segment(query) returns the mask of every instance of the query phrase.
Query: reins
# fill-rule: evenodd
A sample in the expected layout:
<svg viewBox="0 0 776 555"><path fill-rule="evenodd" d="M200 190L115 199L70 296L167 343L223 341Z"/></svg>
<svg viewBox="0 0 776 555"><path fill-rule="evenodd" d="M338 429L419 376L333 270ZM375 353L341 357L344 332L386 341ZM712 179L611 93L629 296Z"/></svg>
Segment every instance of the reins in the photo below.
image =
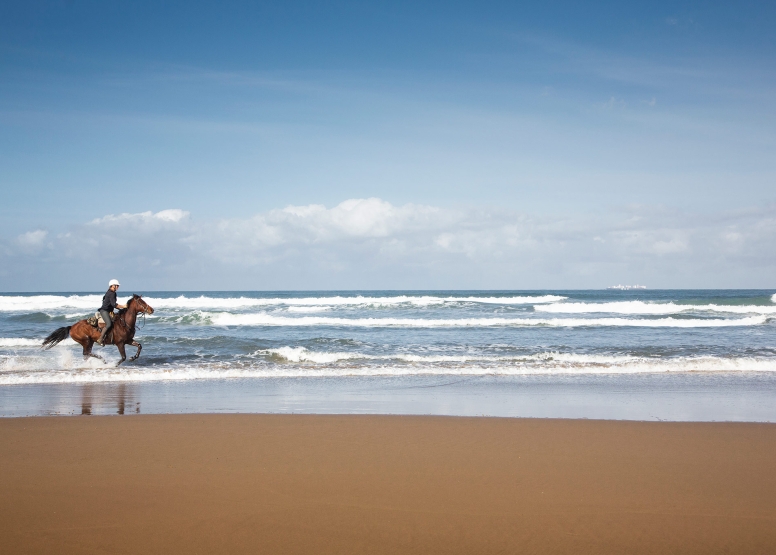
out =
<svg viewBox="0 0 776 555"><path fill-rule="evenodd" d="M116 319L121 323L127 331L134 331L137 327L133 325L130 329L130 326L124 321L124 316L129 308L129 303L126 309L124 309L124 313ZM140 329L144 328L146 322L145 318L147 313L146 313L145 309L143 309L135 312L136 318L137 323L137 315L142 315L143 319L143 324ZM134 297L130 302L135 301Z"/></svg>

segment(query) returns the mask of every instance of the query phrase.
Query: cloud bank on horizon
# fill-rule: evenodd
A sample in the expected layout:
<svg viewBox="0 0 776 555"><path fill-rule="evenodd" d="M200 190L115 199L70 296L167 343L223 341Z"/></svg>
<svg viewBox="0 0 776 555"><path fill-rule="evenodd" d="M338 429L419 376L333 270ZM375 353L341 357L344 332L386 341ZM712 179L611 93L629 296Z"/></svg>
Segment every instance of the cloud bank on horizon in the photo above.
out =
<svg viewBox="0 0 776 555"><path fill-rule="evenodd" d="M198 289L459 288L597 288L621 282L645 282L654 287L767 287L776 268L776 254L769 247L776 242L776 205L745 211L720 214L713 219L670 210L636 206L625 212L590 216L539 218L506 210L456 209L413 204L397 206L377 198L349 199L329 209L322 205L290 206L244 218L201 220L180 209L107 215L54 234L42 229L30 230L0 245L0 282L7 287L18 281L27 284L26 290L75 290L102 287L105 275L121 275L123 282L148 289Z"/></svg>

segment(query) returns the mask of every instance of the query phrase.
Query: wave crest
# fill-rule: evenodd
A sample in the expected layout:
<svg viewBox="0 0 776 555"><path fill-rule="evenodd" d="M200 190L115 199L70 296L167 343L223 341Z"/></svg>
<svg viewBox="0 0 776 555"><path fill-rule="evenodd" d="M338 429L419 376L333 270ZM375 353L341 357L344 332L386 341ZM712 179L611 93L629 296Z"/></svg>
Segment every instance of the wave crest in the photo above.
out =
<svg viewBox="0 0 776 555"><path fill-rule="evenodd" d="M764 324L767 320L766 316L756 316L733 319L676 319L671 317L654 319L600 318L595 319L573 318L536 319L532 318L478 318L456 319L390 318L346 318L307 316L303 317L290 317L276 316L265 313L239 314L225 313L204 313L200 315L204 323L208 321L217 326L296 326L300 327L319 326L348 327L398 327L421 328L460 327L507 327L511 326L584 327L667 327L688 328L742 326L751 326Z"/></svg>
<svg viewBox="0 0 776 555"><path fill-rule="evenodd" d="M44 339L11 338L0 338L0 347L40 347Z"/></svg>
<svg viewBox="0 0 776 555"><path fill-rule="evenodd" d="M593 303L576 302L560 303L553 303L534 307L535 312L563 314L579 314L610 313L632 315L662 315L677 314L687 312L709 312L720 313L776 315L776 307L772 306L744 305L717 305L713 304L697 305L676 304L672 302L664 303L653 303L635 300L629 301Z"/></svg>
<svg viewBox="0 0 776 555"><path fill-rule="evenodd" d="M563 301L565 296L553 295L489 297L468 296L464 297L424 295L405 295L372 297L360 295L351 297L346 296L296 297L268 297L264 298L244 297L209 297L205 296L191 297L181 295L177 297L145 297L146 301L155 308L212 309L241 310L255 307L280 306L393 306L405 304L416 306L427 306L466 302L473 303L516 305L517 304L539 304ZM0 312L30 312L51 310L74 309L93 311L100 307L102 295L34 295L30 296L16 295L0 295Z"/></svg>
<svg viewBox="0 0 776 555"><path fill-rule="evenodd" d="M70 351L63 351L55 360L56 368L41 368L45 361L43 357L22 357L13 361L5 360L0 366L0 385L114 382L141 382L260 378L372 377L425 375L498 376L611 374L675 373L698 372L776 372L776 359L753 357L722 357L704 356L667 359L627 356L588 355L569 353L542 353L520 357L446 357L414 355L385 355L386 364L354 364L353 359L360 356L341 358L349 353L315 353L296 347L274 349L285 354L290 364L257 363L249 366L220 363L190 365L139 367L117 367L104 366L93 359L82 361ZM311 366L297 363L316 362ZM407 356L404 364L401 360L401 356Z"/></svg>

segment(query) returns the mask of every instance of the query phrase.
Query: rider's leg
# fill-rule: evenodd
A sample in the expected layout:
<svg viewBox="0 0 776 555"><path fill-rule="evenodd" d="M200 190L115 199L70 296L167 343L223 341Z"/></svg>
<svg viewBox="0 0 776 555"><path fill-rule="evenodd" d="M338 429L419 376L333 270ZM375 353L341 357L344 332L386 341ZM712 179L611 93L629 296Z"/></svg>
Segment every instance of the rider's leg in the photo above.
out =
<svg viewBox="0 0 776 555"><path fill-rule="evenodd" d="M105 310L99 310L100 313L106 325L105 326L102 331L99 339L97 342L100 346L104 346L104 342L107 335L113 325L113 322L110 316L109 311Z"/></svg>

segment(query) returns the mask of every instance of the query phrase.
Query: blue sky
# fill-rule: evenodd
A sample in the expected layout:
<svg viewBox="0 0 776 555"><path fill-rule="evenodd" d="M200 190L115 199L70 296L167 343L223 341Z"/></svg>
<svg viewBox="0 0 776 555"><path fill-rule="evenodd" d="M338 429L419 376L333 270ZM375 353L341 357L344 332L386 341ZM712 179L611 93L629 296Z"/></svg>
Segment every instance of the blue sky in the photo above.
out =
<svg viewBox="0 0 776 555"><path fill-rule="evenodd" d="M602 287L623 281L654 287L773 287L776 267L776 109L776 9L768 3L659 2L631 3L398 2L386 3L135 3L124 5L77 1L3 2L0 13L0 290L77 290L99 288L110 276L128 277L137 289L444 288ZM85 263L101 269L84 278Z"/></svg>

